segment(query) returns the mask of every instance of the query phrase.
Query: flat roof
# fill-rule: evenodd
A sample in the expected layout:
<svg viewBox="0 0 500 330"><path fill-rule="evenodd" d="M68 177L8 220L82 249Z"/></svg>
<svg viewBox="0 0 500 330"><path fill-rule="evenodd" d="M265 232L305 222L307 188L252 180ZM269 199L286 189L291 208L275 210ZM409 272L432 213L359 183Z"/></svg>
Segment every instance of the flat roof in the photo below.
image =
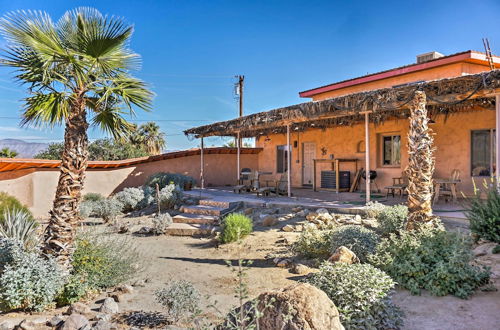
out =
<svg viewBox="0 0 500 330"><path fill-rule="evenodd" d="M485 53L471 50L466 51L449 55L421 63L416 63L362 76L341 81L300 92L299 93L299 97L311 97L318 94L336 90L352 86L406 74L413 72L420 71L452 63L464 61L479 63L488 65L488 61ZM493 60L497 67L500 67L500 57L496 56L493 56Z"/></svg>

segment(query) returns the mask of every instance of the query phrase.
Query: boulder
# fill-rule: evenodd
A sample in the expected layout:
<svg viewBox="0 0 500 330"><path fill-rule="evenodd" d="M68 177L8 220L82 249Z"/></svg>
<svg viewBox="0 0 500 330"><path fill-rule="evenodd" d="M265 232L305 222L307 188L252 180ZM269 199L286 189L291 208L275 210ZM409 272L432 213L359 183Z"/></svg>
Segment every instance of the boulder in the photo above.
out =
<svg viewBox="0 0 500 330"><path fill-rule="evenodd" d="M80 302L77 302L70 305L66 313L67 315L78 314L85 315L83 316L89 317L93 316L94 312L90 309L90 307L85 304Z"/></svg>
<svg viewBox="0 0 500 330"><path fill-rule="evenodd" d="M123 302L124 299L122 294L120 293L114 293L109 296L116 302Z"/></svg>
<svg viewBox="0 0 500 330"><path fill-rule="evenodd" d="M244 214L248 216L253 214L254 210L253 208L247 208L244 210Z"/></svg>
<svg viewBox="0 0 500 330"><path fill-rule="evenodd" d="M292 212L296 213L302 211L302 207L299 206L297 207L292 208Z"/></svg>
<svg viewBox="0 0 500 330"><path fill-rule="evenodd" d="M285 225L282 229L282 231L288 232L292 232L296 229L291 225Z"/></svg>
<svg viewBox="0 0 500 330"><path fill-rule="evenodd" d="M34 322L28 320L24 320L15 328L23 330L35 330L37 326Z"/></svg>
<svg viewBox="0 0 500 330"><path fill-rule="evenodd" d="M302 283L298 284L294 284L278 291L271 291L261 294L257 299L257 308L262 315L257 321L261 330L273 330L277 329L288 330L321 330L325 329L334 330L345 330L339 319L339 312L334 304L323 291L307 283ZM242 307L250 312L252 304L249 302ZM272 301L272 308L265 308L270 301Z"/></svg>
<svg viewBox="0 0 500 330"><path fill-rule="evenodd" d="M53 327L57 327L63 324L64 320L62 316L60 315L54 315L48 322L47 320L47 325Z"/></svg>
<svg viewBox="0 0 500 330"><path fill-rule="evenodd" d="M119 307L118 305L113 298L111 298L109 297L105 299L98 312L110 314L114 314L119 312Z"/></svg>
<svg viewBox="0 0 500 330"><path fill-rule="evenodd" d="M263 226L270 227L276 225L278 221L276 217L271 215L268 215L263 219L262 224Z"/></svg>
<svg viewBox="0 0 500 330"><path fill-rule="evenodd" d="M318 219L324 222L329 222L333 220L333 216L331 215L330 214L328 210L324 208L319 208L321 209L317 209L315 213L317 214L317 219Z"/></svg>
<svg viewBox="0 0 500 330"><path fill-rule="evenodd" d="M296 216L301 217L305 217L307 215L307 211L306 210L302 210L298 212L297 211Z"/></svg>
<svg viewBox="0 0 500 330"><path fill-rule="evenodd" d="M310 222L315 221L318 216L318 214L314 212L309 212L311 213L307 214L306 219Z"/></svg>
<svg viewBox="0 0 500 330"><path fill-rule="evenodd" d="M311 270L309 267L299 263L295 264L293 264L290 270L293 273L299 275L305 275L311 272Z"/></svg>
<svg viewBox="0 0 500 330"><path fill-rule="evenodd" d="M329 262L334 263L339 262L349 264L358 263L360 262L358 257L351 250L344 246L339 246L336 250L332 256L328 259Z"/></svg>
<svg viewBox="0 0 500 330"><path fill-rule="evenodd" d="M131 294L135 291L134 290L133 286L126 284L117 288L117 291L121 292L125 294Z"/></svg>
<svg viewBox="0 0 500 330"><path fill-rule="evenodd" d="M117 326L112 323L109 322L104 320L99 320L92 328L92 330L111 330L118 329Z"/></svg>
<svg viewBox="0 0 500 330"><path fill-rule="evenodd" d="M59 330L71 330L90 329L90 324L87 318L80 314L75 314L77 313L70 315L66 320L59 328Z"/></svg>

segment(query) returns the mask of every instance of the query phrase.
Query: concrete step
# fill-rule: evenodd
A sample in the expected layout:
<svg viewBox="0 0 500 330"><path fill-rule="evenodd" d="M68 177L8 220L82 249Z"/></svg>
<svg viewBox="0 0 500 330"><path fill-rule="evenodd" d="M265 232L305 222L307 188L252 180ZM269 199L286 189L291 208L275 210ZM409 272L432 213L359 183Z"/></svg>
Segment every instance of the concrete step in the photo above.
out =
<svg viewBox="0 0 500 330"><path fill-rule="evenodd" d="M190 214L205 215L220 216L222 212L226 210L226 208L218 207L214 206L200 205L197 205L193 206L183 206L180 211L186 213Z"/></svg>
<svg viewBox="0 0 500 330"><path fill-rule="evenodd" d="M213 199L204 199L199 201L199 205L209 206L213 206L226 209L229 208L231 208L237 205L238 203L239 202L235 202Z"/></svg>
<svg viewBox="0 0 500 330"><path fill-rule="evenodd" d="M203 236L212 235L218 228L218 227L206 224L198 224L176 223L172 223L167 229L166 235L179 236Z"/></svg>
<svg viewBox="0 0 500 330"><path fill-rule="evenodd" d="M217 224L218 222L218 218L217 216L207 215L191 214L187 213L182 213L184 214L180 214L173 217L173 222L176 223L200 224Z"/></svg>

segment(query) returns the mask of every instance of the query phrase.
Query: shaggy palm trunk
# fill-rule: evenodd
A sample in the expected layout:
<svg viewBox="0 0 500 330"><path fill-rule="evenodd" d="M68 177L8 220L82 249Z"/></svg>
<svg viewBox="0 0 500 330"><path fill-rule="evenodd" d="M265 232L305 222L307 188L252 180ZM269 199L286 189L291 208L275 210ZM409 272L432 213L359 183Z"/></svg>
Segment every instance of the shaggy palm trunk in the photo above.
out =
<svg viewBox="0 0 500 330"><path fill-rule="evenodd" d="M433 155L434 150L432 133L428 126L428 120L426 106L426 97L425 93L421 91L417 91L412 102L410 109L411 113L410 118L410 126L408 136L408 143L409 163L407 173L409 182L407 190L408 192L408 201L409 215L407 225L408 230L416 229L419 225L431 222L434 218L432 211L433 177L435 163Z"/></svg>
<svg viewBox="0 0 500 330"><path fill-rule="evenodd" d="M52 210L50 212L50 220L44 234L44 242L43 251L46 255L55 257L57 261L64 269L69 270L71 266L71 258L74 248L75 232L79 217L78 212L88 159L88 141L87 132L88 124L86 120L85 100L80 92L72 105L71 113L66 122L64 141L64 148L60 170L60 174Z"/></svg>

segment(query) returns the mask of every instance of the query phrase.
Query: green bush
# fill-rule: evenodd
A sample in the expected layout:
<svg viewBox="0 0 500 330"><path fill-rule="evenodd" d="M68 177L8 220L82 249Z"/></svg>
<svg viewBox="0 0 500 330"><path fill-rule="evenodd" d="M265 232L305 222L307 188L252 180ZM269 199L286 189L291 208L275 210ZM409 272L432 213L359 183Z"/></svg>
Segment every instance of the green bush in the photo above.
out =
<svg viewBox="0 0 500 330"><path fill-rule="evenodd" d="M126 188L114 195L114 198L120 202L123 206L122 211L125 212L129 212L135 210L138 206L139 202L143 200L145 196L143 189L134 187Z"/></svg>
<svg viewBox="0 0 500 330"><path fill-rule="evenodd" d="M94 289L101 289L115 286L128 280L134 276L139 269L139 262L141 257L132 241L125 237L120 237L109 235L109 233L96 233L86 232L78 236L76 242L76 249L73 255L73 259L72 263L74 275L79 275L86 279L89 288Z"/></svg>
<svg viewBox="0 0 500 330"><path fill-rule="evenodd" d="M182 196L182 190L176 185L172 183L165 186L165 187L160 190L160 194L159 198L161 207L164 209L173 209L176 205L180 203Z"/></svg>
<svg viewBox="0 0 500 330"><path fill-rule="evenodd" d="M78 274L69 276L61 291L55 299L58 306L64 306L69 305L76 302L80 300L87 295L87 293L91 290L84 276Z"/></svg>
<svg viewBox="0 0 500 330"><path fill-rule="evenodd" d="M53 303L55 297L61 289L64 281L61 271L54 260L43 258L36 253L24 251L20 244L9 250L10 256L4 258L10 260L2 268L0 276L0 310L5 312L16 309L40 311L44 309Z"/></svg>
<svg viewBox="0 0 500 330"><path fill-rule="evenodd" d="M330 250L331 248L331 230L320 230L312 226L308 226L301 233L298 239L292 246L292 250L299 255L303 257L313 259L317 258L322 259L328 258L331 254Z"/></svg>
<svg viewBox="0 0 500 330"><path fill-rule="evenodd" d="M38 223L32 219L31 214L27 213L23 210L14 208L11 212L8 208L3 215L3 220L0 224L0 237L13 239L20 242L27 249L33 249L39 244Z"/></svg>
<svg viewBox="0 0 500 330"><path fill-rule="evenodd" d="M365 205L365 209L366 215L368 218L377 218L380 213L386 208L386 206L376 201L370 201Z"/></svg>
<svg viewBox="0 0 500 330"><path fill-rule="evenodd" d="M21 210L30 215L30 218L33 218L31 211L16 198L4 192L0 192L0 221L4 220L3 219L3 216L6 210L11 210L9 211L17 210Z"/></svg>
<svg viewBox="0 0 500 330"><path fill-rule="evenodd" d="M168 228L173 222L173 220L169 213L163 213L165 214L160 214L156 215L153 219L153 233L156 235L161 235L166 233Z"/></svg>
<svg viewBox="0 0 500 330"><path fill-rule="evenodd" d="M346 225L334 229L331 234L331 248L330 252L335 252L335 250L341 246L345 246L355 253L361 262L366 262L369 255L375 252L379 239L378 235L373 231L362 226L350 225Z"/></svg>
<svg viewBox="0 0 500 330"><path fill-rule="evenodd" d="M378 230L380 231L382 235L386 236L392 233L397 233L405 229L408 217L408 207L404 205L394 205L396 206L386 207L380 212L376 218L379 224Z"/></svg>
<svg viewBox="0 0 500 330"><path fill-rule="evenodd" d="M180 281L175 281L169 284L166 288L158 290L155 293L156 301L166 308L168 317L176 322L184 318L188 318L198 314L200 311L200 304L201 294L193 285L193 284L184 280L178 280Z"/></svg>
<svg viewBox="0 0 500 330"><path fill-rule="evenodd" d="M227 243L236 241L246 236L252 232L253 228L253 224L251 219L244 215L239 213L231 213L223 219L222 226L222 231L220 237L221 243Z"/></svg>
<svg viewBox="0 0 500 330"><path fill-rule="evenodd" d="M496 245L492 250L492 253L495 254L499 254L500 252L500 245Z"/></svg>
<svg viewBox="0 0 500 330"><path fill-rule="evenodd" d="M490 188L486 191L487 197L486 199L481 199L479 194L471 199L471 206L466 215L470 223L470 230L476 235L478 239L482 238L483 239L495 242L500 243L500 194L495 188Z"/></svg>
<svg viewBox="0 0 500 330"><path fill-rule="evenodd" d="M104 196L98 193L88 193L84 195L82 199L83 202L87 202L88 201L93 202L103 200L106 198Z"/></svg>
<svg viewBox="0 0 500 330"><path fill-rule="evenodd" d="M328 262L324 262L320 267L319 272L313 274L308 278L305 281L317 287L325 292L339 310L341 322L346 329L398 329L402 327L403 323L402 317L403 315L399 308L392 303L390 299L395 283L386 273L368 264L354 264L350 265L342 263L338 263L332 264Z"/></svg>
<svg viewBox="0 0 500 330"><path fill-rule="evenodd" d="M189 176L173 173L167 173L161 172L152 175L147 179L145 185L150 187L156 189L156 184L158 184L160 190L172 183L177 186L183 189L185 184L190 183L193 185L196 183L195 179Z"/></svg>
<svg viewBox="0 0 500 330"><path fill-rule="evenodd" d="M488 281L490 271L471 265L473 257L469 240L461 234L443 231L439 229L424 228L418 231L402 231L399 235L393 234L381 241L377 248L376 254L369 257L369 262L388 273L394 280L413 294L420 294L422 288L434 295L441 296L449 294L462 298L467 298L475 289Z"/></svg>

